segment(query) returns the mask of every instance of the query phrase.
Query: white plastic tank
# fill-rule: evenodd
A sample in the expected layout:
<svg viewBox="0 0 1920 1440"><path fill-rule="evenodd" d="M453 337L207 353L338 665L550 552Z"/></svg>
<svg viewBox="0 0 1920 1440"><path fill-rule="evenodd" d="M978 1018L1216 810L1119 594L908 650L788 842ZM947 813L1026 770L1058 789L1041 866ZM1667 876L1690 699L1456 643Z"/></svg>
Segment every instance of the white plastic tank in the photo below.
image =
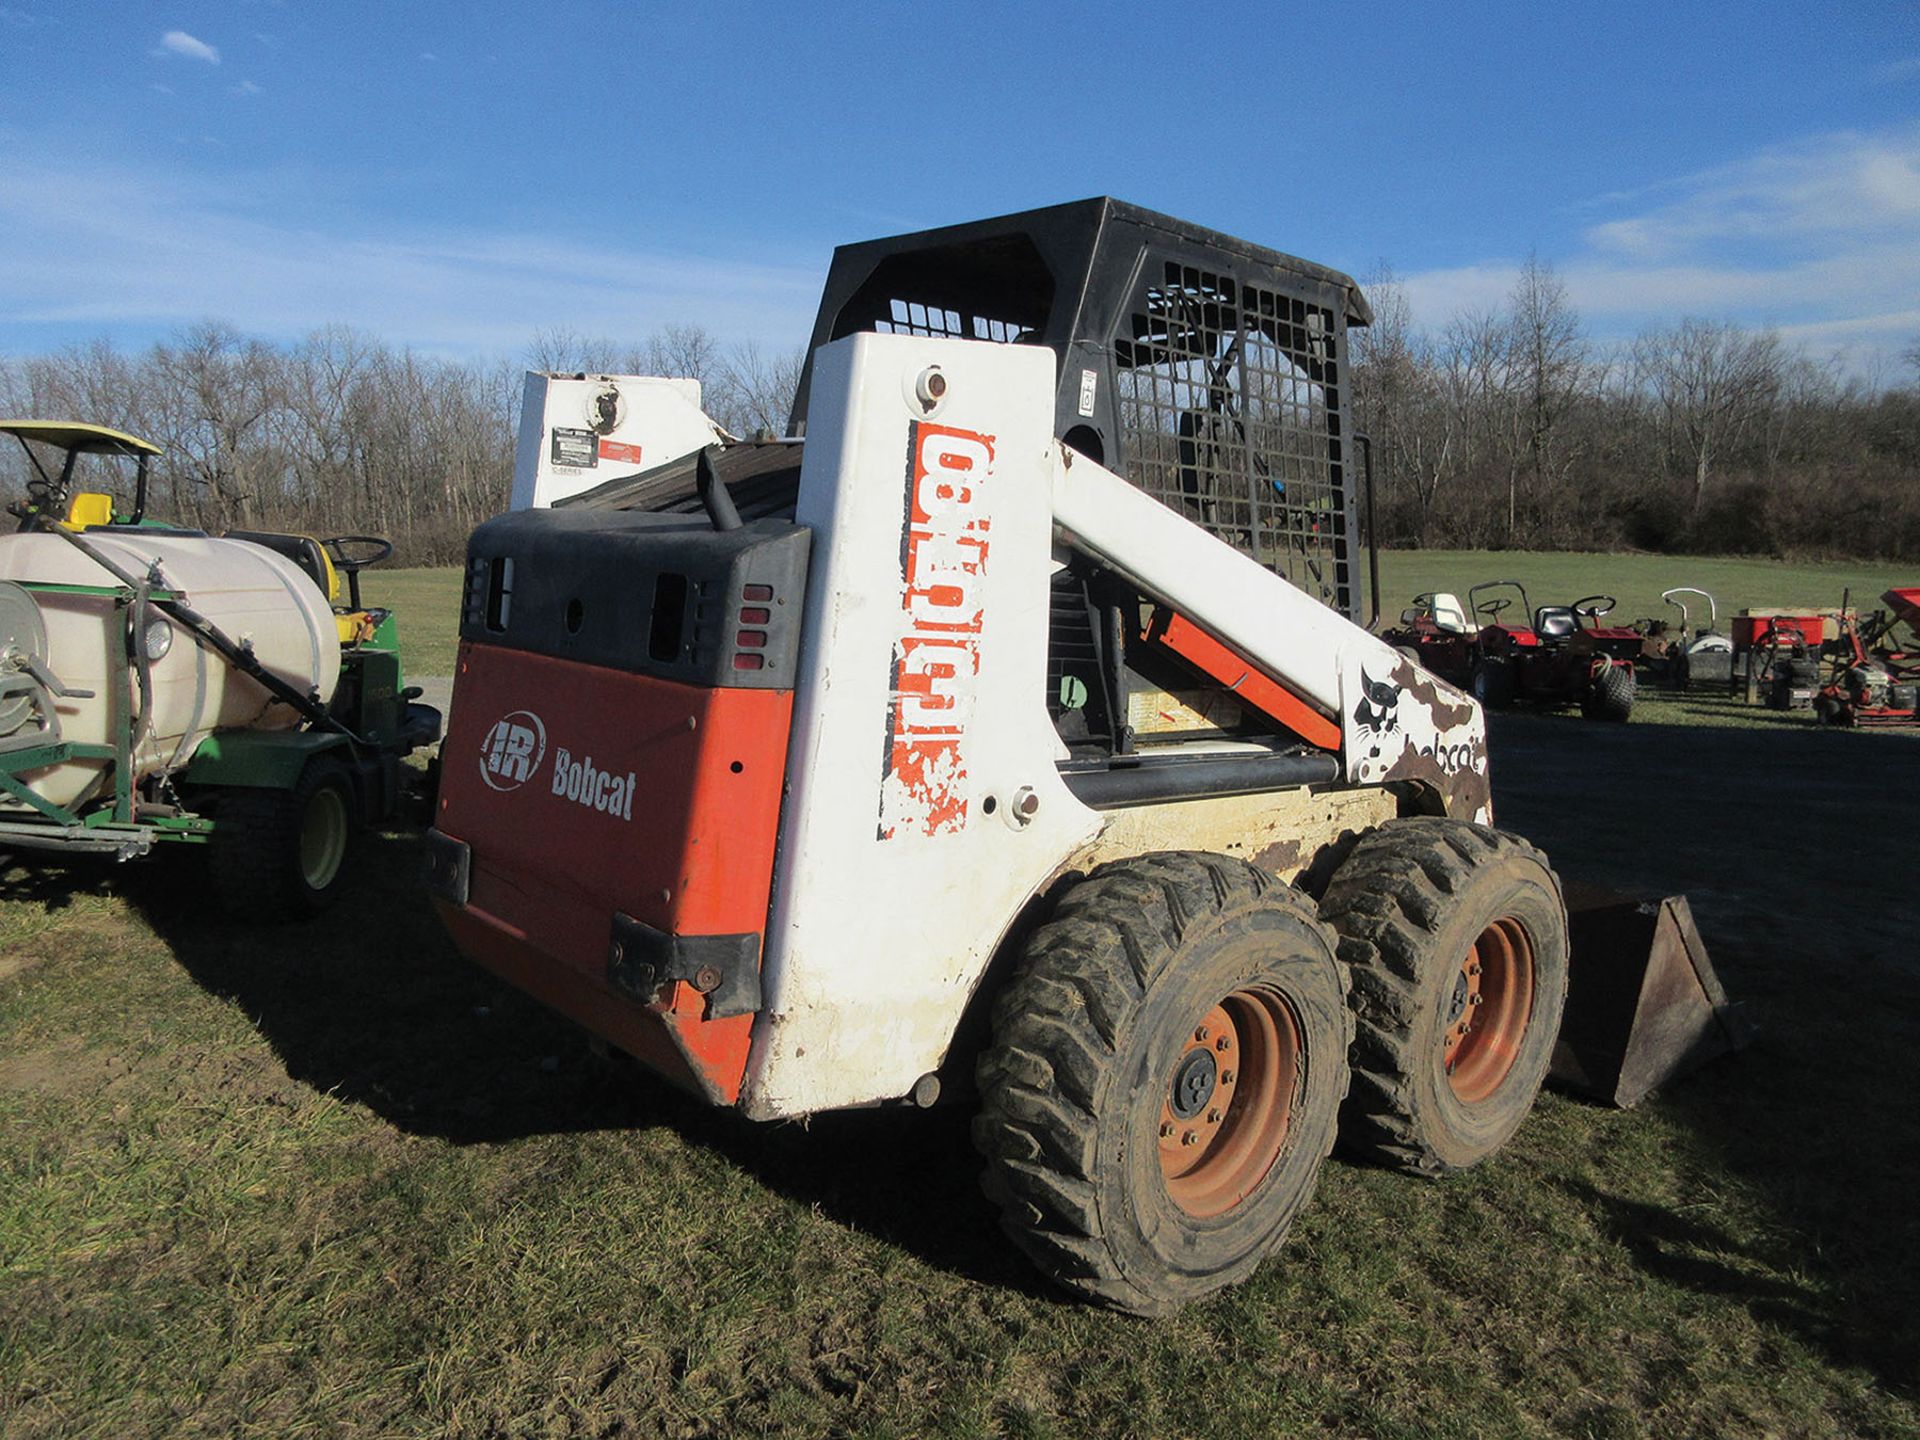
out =
<svg viewBox="0 0 1920 1440"><path fill-rule="evenodd" d="M249 644L260 666L302 694L316 693L321 704L330 700L339 677L339 636L328 598L314 580L283 556L251 542L154 530L98 529L84 532L83 541L129 575L143 577L157 564L160 587L173 592L237 643ZM187 628L151 607L145 646L151 659L152 713L132 765L137 778L184 765L198 745L215 730L292 728L302 715L200 643ZM66 689L93 691L92 698L55 700L61 740L112 745L112 694L132 676L123 630L128 612L111 598L34 590L46 633L45 665ZM79 548L54 533L0 535L0 579L22 583L114 587L121 582ZM75 760L22 776L40 797L68 808L92 799L107 783L107 761ZM140 705L136 678L132 704Z"/></svg>

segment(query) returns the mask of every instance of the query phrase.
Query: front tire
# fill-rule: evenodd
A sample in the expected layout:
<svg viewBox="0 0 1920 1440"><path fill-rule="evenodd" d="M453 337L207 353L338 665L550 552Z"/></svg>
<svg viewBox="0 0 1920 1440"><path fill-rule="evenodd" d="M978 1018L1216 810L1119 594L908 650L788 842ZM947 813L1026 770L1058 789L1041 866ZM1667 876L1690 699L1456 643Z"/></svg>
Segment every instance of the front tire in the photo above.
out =
<svg viewBox="0 0 1920 1440"><path fill-rule="evenodd" d="M994 1007L993 1037L978 1066L982 1105L973 1134L987 1165L983 1183L1012 1239L1054 1280L1080 1295L1137 1314L1163 1314L1244 1278L1276 1247L1307 1200L1332 1141L1346 1083L1351 1024L1336 943L1307 898L1245 862L1212 854L1168 853L1108 863L1067 893L1050 921L1035 932Z"/></svg>
<svg viewBox="0 0 1920 1440"><path fill-rule="evenodd" d="M1419 817L1387 822L1361 840L1329 884L1320 913L1341 934L1340 955L1351 967L1357 1021L1351 1093L1341 1115L1341 1144L1368 1159L1421 1174L1436 1175L1478 1164L1507 1141L1529 1113L1552 1058L1568 986L1568 949L1565 910L1558 880L1541 851L1514 836L1447 818Z"/></svg>
<svg viewBox="0 0 1920 1440"><path fill-rule="evenodd" d="M1611 664L1591 679L1588 690L1582 701L1582 710L1585 718L1623 724L1629 719L1636 698L1637 688L1635 673L1631 667L1619 664Z"/></svg>
<svg viewBox="0 0 1920 1440"><path fill-rule="evenodd" d="M317 757L307 762L291 789L234 787L222 793L209 846L210 879L217 899L232 915L249 920L290 920L311 917L331 904L339 892L357 831L353 785L347 769L331 758Z"/></svg>
<svg viewBox="0 0 1920 1440"><path fill-rule="evenodd" d="M1491 710L1504 710L1512 707L1516 692L1516 679L1512 662L1504 656L1488 656L1474 663L1470 677L1470 688L1475 699L1485 708Z"/></svg>

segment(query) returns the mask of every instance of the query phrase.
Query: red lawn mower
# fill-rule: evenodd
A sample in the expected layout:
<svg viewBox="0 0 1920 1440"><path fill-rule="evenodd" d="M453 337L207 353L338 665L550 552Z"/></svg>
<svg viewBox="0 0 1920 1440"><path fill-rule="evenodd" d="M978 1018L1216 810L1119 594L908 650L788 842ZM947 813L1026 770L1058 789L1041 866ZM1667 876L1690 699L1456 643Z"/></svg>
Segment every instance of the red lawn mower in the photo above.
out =
<svg viewBox="0 0 1920 1440"><path fill-rule="evenodd" d="M1920 587L1891 589L1880 598L1886 607L1856 621L1843 600L1840 638L1832 676L1813 699L1813 708L1820 723L1856 726L1920 725L1920 609Z"/></svg>
<svg viewBox="0 0 1920 1440"><path fill-rule="evenodd" d="M1629 719L1636 693L1635 663L1645 638L1631 627L1596 623L1617 606L1613 596L1594 594L1567 605L1532 608L1524 587L1515 580L1498 580L1471 587L1464 613L1450 595L1422 595L1402 617L1402 625L1382 636L1440 677L1468 689L1489 709L1503 709L1517 702L1552 706L1578 704L1587 718L1620 722ZM1516 622L1500 618L1517 607Z"/></svg>

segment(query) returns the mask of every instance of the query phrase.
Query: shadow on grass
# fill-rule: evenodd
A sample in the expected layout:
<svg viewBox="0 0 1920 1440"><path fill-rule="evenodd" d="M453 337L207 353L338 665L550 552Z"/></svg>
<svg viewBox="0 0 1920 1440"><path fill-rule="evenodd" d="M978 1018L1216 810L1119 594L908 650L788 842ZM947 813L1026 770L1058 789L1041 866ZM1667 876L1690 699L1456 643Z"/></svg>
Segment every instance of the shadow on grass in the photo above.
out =
<svg viewBox="0 0 1920 1440"><path fill-rule="evenodd" d="M1703 1221L1691 1205L1650 1204L1561 1178L1647 1274L1701 1293L1725 1296L1842 1364L1865 1366L1902 1394L1920 1393L1920 1122L1920 966L1913 939L1919 919L1908 840L1920 784L1920 746L1914 738L1797 726L1774 729L1645 724L1570 727L1537 717L1495 716L1490 738L1498 823L1542 844L1564 877L1642 893L1687 894L1718 973L1732 998L1746 1000L1761 1032L1753 1048L1674 1083L1647 1110L1684 1135L1666 1178L1703 1211L1739 1214L1739 1232Z"/></svg>
<svg viewBox="0 0 1920 1440"><path fill-rule="evenodd" d="M1738 1238L1729 1228L1705 1222L1669 1205L1648 1203L1601 1191L1587 1183L1563 1180L1555 1182L1593 1217L1600 1230L1630 1253L1643 1275L1699 1295L1722 1297L1741 1306L1758 1321L1794 1335L1836 1365L1871 1370L1891 1390L1912 1396L1920 1387L1914 1375L1913 1336L1905 1315L1864 1313L1855 1287L1817 1283L1807 1275L1807 1238L1797 1234L1773 1236L1758 1242Z"/></svg>
<svg viewBox="0 0 1920 1440"><path fill-rule="evenodd" d="M463 959L446 936L418 880L424 865L417 835L371 835L341 902L318 920L283 926L241 926L203 902L190 861L123 871L125 893L195 981L245 1012L297 1082L368 1108L406 1133L467 1145L502 1143L529 1136L670 1126L690 1143L717 1152L774 1190L941 1267L995 1284L1039 1291L1036 1278L999 1234L979 1187L965 1109L884 1109L820 1116L807 1125L758 1125L685 1095L629 1061L590 1054L582 1031Z"/></svg>

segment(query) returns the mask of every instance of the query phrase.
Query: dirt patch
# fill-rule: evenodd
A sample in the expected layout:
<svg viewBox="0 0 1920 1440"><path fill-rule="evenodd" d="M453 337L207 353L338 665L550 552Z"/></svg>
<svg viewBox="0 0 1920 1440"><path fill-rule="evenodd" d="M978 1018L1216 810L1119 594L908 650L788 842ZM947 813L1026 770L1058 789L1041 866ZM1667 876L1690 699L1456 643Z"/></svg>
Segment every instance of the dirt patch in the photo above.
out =
<svg viewBox="0 0 1920 1440"><path fill-rule="evenodd" d="M73 1045L42 1049L0 1058L0 1092L11 1091L55 1096L76 1094L98 1089L130 1073L130 1063L120 1055L102 1050Z"/></svg>
<svg viewBox="0 0 1920 1440"><path fill-rule="evenodd" d="M14 951L0 955L0 982L5 982L23 973L44 957L36 953L25 951Z"/></svg>

